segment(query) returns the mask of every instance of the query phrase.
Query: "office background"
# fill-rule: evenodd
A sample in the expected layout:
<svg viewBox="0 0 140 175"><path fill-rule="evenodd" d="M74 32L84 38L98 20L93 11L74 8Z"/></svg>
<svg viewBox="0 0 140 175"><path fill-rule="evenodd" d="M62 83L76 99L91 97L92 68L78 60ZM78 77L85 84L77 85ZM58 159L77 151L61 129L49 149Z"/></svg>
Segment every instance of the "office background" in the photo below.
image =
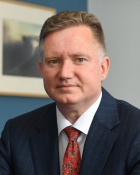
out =
<svg viewBox="0 0 140 175"><path fill-rule="evenodd" d="M79 10L88 11L96 15L100 20L102 24L105 33L107 48L107 53L111 60L111 68L108 77L103 84L103 85L114 97L125 100L140 108L140 95L139 91L140 87L140 67L139 69L140 61L140 53L139 55L140 47L140 24L139 20L140 14L140 1L138 0L130 1L132 0L120 0L116 1L108 0L59 0L39 0L25 0L20 2L25 2L55 8L57 12L64 10ZM32 110L36 108L52 102L52 99L24 97L8 96L0 96L0 134L5 123L8 119L12 118L21 114ZM9 85L13 82L9 82Z"/></svg>
<svg viewBox="0 0 140 175"><path fill-rule="evenodd" d="M7 96L0 96L0 134L2 130L6 121L9 119L19 115L23 113L28 112L34 109L52 102L52 100L48 98L37 98L25 97ZM25 2L38 5L50 7L56 9L56 12L58 12L66 10L70 10L87 11L87 0L65 0L27 0L23 0L19 2ZM9 87L10 85L13 82L9 82ZM42 85L43 87L43 84Z"/></svg>

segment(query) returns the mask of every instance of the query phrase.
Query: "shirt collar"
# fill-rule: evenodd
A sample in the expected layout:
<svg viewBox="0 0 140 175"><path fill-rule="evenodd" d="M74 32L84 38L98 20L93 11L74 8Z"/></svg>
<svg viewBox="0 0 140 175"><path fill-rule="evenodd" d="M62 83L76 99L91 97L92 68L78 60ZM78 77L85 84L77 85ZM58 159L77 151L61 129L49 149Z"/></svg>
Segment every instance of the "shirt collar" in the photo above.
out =
<svg viewBox="0 0 140 175"><path fill-rule="evenodd" d="M69 126L72 126L87 135L88 132L92 121L97 110L99 106L102 96L102 91L100 95L98 98L95 103L88 108L77 120L73 125L63 116L57 107L56 105L56 109L57 119L58 131L58 135L59 135L61 131L65 128Z"/></svg>

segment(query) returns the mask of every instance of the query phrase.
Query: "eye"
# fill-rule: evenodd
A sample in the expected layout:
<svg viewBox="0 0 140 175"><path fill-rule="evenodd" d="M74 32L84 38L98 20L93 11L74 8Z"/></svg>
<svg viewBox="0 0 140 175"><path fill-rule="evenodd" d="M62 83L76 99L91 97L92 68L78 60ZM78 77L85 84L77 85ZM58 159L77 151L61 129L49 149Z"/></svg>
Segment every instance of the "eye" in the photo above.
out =
<svg viewBox="0 0 140 175"><path fill-rule="evenodd" d="M75 64L82 64L86 63L87 59L88 58L78 57L76 58L75 59Z"/></svg>
<svg viewBox="0 0 140 175"><path fill-rule="evenodd" d="M56 65L61 63L61 60L56 58L52 58L54 59L50 59L46 62L50 65Z"/></svg>
<svg viewBox="0 0 140 175"><path fill-rule="evenodd" d="M57 64L58 62L58 60L49 60L49 64Z"/></svg>
<svg viewBox="0 0 140 175"><path fill-rule="evenodd" d="M82 58L77 58L78 63L79 62L82 62L86 59Z"/></svg>
<svg viewBox="0 0 140 175"><path fill-rule="evenodd" d="M45 58L45 62L47 66L53 67L59 65L61 63L61 59L58 57L53 56L49 56Z"/></svg>

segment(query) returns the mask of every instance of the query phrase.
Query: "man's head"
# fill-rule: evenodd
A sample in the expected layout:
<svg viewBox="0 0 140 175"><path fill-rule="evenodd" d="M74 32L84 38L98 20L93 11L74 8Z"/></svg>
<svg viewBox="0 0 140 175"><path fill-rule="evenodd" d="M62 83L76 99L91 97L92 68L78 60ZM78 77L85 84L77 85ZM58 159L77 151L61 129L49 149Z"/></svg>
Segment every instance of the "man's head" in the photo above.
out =
<svg viewBox="0 0 140 175"><path fill-rule="evenodd" d="M100 22L96 17L95 15L87 13L88 12L68 11L64 11L47 19L44 24L41 31L40 36L40 49L41 57L43 57L43 48L44 40L47 36L49 34L53 32L62 30L68 28L76 26L84 25L90 28L93 33L93 37L95 37L97 41L98 45L99 53L99 59L101 60L105 54L106 49L104 35Z"/></svg>
<svg viewBox="0 0 140 175"><path fill-rule="evenodd" d="M45 22L41 31L40 38L40 45L42 52L42 59L39 63L39 67L41 74L43 78L44 84L45 89L49 96L56 101L58 107L64 110L72 107L74 111L77 110L79 115L83 112L91 105L96 101L99 96L101 92L101 82L106 78L109 68L109 58L105 54L105 50L104 37L102 29L100 24L96 17L85 12L63 12L59 14L52 17Z"/></svg>

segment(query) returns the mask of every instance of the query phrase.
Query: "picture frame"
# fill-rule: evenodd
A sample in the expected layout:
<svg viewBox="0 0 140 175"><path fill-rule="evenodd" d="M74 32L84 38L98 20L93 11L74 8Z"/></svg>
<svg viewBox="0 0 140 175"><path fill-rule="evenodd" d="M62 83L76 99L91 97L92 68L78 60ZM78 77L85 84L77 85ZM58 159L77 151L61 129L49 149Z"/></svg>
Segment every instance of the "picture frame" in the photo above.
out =
<svg viewBox="0 0 140 175"><path fill-rule="evenodd" d="M56 10L53 8L22 2L14 0L0 0L0 59L0 95L16 96L39 97L44 98L48 97L44 89L43 81L39 73L38 66L39 57L38 44L39 34L42 26L46 19L55 14Z"/></svg>

